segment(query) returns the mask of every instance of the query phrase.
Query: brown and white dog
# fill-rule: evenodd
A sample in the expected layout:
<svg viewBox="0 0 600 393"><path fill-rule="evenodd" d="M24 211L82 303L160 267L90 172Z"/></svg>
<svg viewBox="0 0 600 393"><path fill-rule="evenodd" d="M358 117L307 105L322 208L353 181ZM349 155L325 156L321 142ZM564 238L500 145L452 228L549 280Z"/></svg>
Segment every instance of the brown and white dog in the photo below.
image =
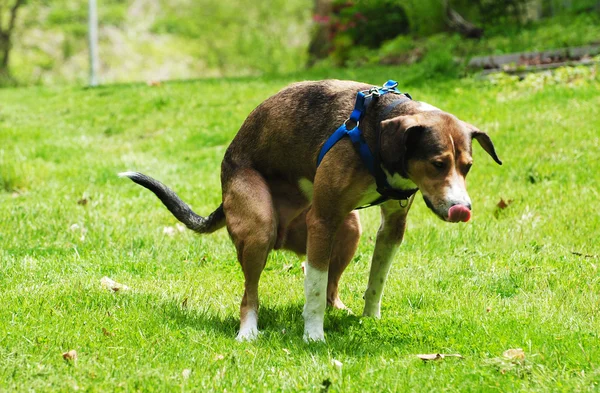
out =
<svg viewBox="0 0 600 393"><path fill-rule="evenodd" d="M155 193L176 218L196 232L209 233L226 226L237 251L245 278L245 290L241 304L239 340L252 340L258 336L258 283L269 253L272 249L286 249L308 256L305 271L304 340L309 341L324 341L323 321L326 306L345 308L338 295L339 279L355 253L361 233L361 225L355 208L378 199L374 177L368 172L350 140L344 137L330 150L317 168L317 157L325 141L350 114L358 91L369 89L371 85L348 81L329 80L293 84L260 104L247 118L225 153L221 168L222 204L206 218L197 215L169 189L158 181L137 172L120 173ZM422 102L408 101L393 108L384 119L380 118L383 108L399 96L389 93L371 104L360 126L364 137L371 150L376 151L375 140L380 139L380 163L390 185L397 189L419 188L430 209L443 220L451 222L468 221L471 214L471 201L466 190L465 178L472 164L471 143L474 138L497 163L501 163L487 134L447 113ZM404 204L391 200L381 204L381 225L378 232L365 299L364 316L379 317L382 293L393 257L402 240L413 196Z"/></svg>

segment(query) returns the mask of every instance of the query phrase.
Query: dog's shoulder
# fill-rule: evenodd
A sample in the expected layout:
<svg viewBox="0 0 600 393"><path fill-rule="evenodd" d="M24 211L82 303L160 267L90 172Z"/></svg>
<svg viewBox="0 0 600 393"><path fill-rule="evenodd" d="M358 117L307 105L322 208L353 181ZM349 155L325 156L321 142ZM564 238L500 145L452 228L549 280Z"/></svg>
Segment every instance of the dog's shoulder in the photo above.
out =
<svg viewBox="0 0 600 393"><path fill-rule="evenodd" d="M357 91L370 88L371 85L359 82L347 80L327 79L326 80L310 81L303 81L290 84L281 90L280 93L288 93L292 94L303 93L334 93L350 91L356 92Z"/></svg>

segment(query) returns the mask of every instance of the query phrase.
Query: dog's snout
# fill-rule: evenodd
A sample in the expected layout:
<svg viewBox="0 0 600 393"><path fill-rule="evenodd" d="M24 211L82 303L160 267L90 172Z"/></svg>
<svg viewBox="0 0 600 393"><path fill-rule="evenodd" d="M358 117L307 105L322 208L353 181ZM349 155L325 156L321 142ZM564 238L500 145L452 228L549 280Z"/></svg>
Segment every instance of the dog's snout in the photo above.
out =
<svg viewBox="0 0 600 393"><path fill-rule="evenodd" d="M471 216L471 211L470 207L471 207L470 203L468 204L456 204L452 205L448 211L448 221L453 222L466 222L470 220Z"/></svg>

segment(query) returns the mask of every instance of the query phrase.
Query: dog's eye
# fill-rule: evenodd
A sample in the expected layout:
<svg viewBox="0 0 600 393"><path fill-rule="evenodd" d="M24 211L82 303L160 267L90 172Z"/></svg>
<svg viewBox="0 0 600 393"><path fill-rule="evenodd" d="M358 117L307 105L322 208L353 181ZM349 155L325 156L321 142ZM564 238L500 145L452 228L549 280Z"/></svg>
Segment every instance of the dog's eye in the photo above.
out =
<svg viewBox="0 0 600 393"><path fill-rule="evenodd" d="M446 165L447 164L443 161L432 161L432 165L437 168L440 169L444 169Z"/></svg>

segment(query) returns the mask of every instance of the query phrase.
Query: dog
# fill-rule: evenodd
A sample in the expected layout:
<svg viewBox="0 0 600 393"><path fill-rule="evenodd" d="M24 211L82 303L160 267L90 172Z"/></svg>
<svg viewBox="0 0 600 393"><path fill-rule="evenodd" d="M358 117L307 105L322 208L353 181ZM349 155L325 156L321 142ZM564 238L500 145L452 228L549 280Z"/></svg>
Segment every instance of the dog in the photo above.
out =
<svg viewBox="0 0 600 393"><path fill-rule="evenodd" d="M331 148L317 167L316 163L322 147L334 130L348 118L358 92L371 89L371 85L352 81L326 80L292 84L263 102L250 113L226 151L221 166L222 204L207 217L198 216L170 189L156 180L137 172L120 173L153 192L178 220L197 233L211 233L225 226L236 248L245 279L245 289L240 308L240 328L237 341L253 340L258 337L259 280L269 253L275 249L286 249L307 257L305 272L304 341L325 341L323 325L326 306L346 309L338 294L339 279L356 251L362 231L357 208L380 198L375 179L365 166L357 150L349 138L343 138ZM377 162L390 186L397 190L420 189L427 206L442 220L450 222L468 221L471 215L471 202L466 189L465 179L472 164L472 139L477 140L484 150L501 165L490 137L484 132L450 114L428 104L407 99L398 105L389 107L398 94L386 94L373 101L360 122L360 130L367 146L377 154ZM388 200L380 204L381 218L365 297L363 316L379 318L382 294L391 263L404 235L407 215L414 199L414 194L404 201Z"/></svg>

